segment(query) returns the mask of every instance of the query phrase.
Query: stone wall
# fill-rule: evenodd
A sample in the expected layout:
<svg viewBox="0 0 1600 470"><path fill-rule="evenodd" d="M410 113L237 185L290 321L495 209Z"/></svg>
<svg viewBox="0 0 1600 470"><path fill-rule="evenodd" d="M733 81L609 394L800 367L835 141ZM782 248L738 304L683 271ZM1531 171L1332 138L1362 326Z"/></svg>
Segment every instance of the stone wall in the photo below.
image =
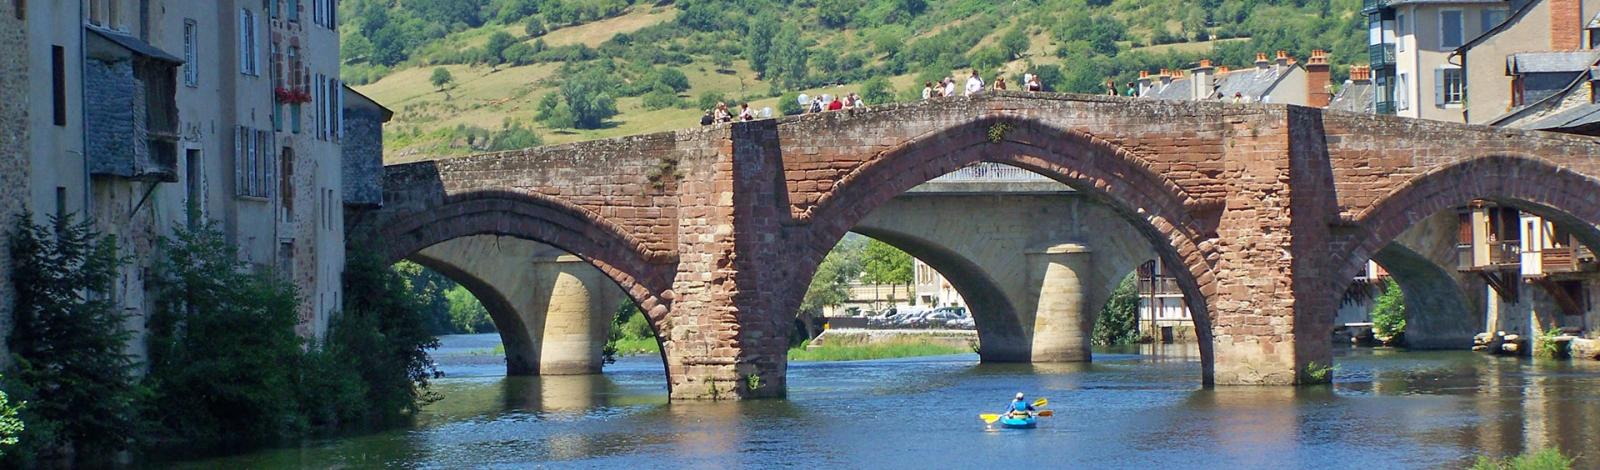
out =
<svg viewBox="0 0 1600 470"><path fill-rule="evenodd" d="M378 112L362 109L347 108L343 110L345 130L341 151L343 181L342 196L344 204L363 206L382 205L383 151L383 127L382 117Z"/></svg>
<svg viewBox="0 0 1600 470"><path fill-rule="evenodd" d="M85 107L86 151L91 166L90 171L96 175L134 176L141 163L149 162L149 147L143 144L145 136L145 96L142 83L135 79L131 61L106 62L92 59L85 62L84 84L85 101L94 105Z"/></svg>
<svg viewBox="0 0 1600 470"><path fill-rule="evenodd" d="M31 158L25 153L30 146L28 137L30 100L27 94L29 75L27 28L23 20L18 20L14 2L0 2L0 246L9 246L8 237L17 215L27 208ZM13 299L10 256L0 255L0 298L0 351L6 351L5 342L10 335ZM0 367L9 364L10 353L0 354Z"/></svg>

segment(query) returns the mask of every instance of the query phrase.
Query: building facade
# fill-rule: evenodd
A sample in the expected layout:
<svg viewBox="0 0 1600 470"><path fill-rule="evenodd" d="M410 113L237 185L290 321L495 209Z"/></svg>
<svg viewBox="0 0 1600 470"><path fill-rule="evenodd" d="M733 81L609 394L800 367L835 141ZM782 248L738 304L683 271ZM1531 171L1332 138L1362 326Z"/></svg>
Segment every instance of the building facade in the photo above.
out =
<svg viewBox="0 0 1600 470"><path fill-rule="evenodd" d="M1541 101L1565 89L1596 62L1594 30L1600 25L1589 22L1600 12L1600 0L1527 0L1518 4L1502 22L1453 51L1453 59L1467 70L1466 77L1468 104L1465 118L1467 122L1493 124L1507 114Z"/></svg>
<svg viewBox="0 0 1600 470"><path fill-rule="evenodd" d="M1499 0L1366 0L1363 12L1368 16L1368 53L1374 87L1374 109L1381 114L1457 122L1466 122L1466 73L1460 62L1451 60L1455 50L1505 21L1516 2Z"/></svg>
<svg viewBox="0 0 1600 470"><path fill-rule="evenodd" d="M222 232L244 262L292 281L301 295L300 334L319 336L341 303L340 280L344 264L344 99L346 91L339 79L336 0L84 0L80 2L34 2L7 0L4 22L21 23L25 28L0 28L0 64L22 63L0 70L4 148L26 152L0 161L0 215L30 210L40 224L53 215L90 215L101 232L116 236L129 261L111 293L139 332L153 303L145 277L159 256L157 240L206 224ZM381 167L381 153L363 155L366 167ZM34 105L12 109L13 102Z"/></svg>
<svg viewBox="0 0 1600 470"><path fill-rule="evenodd" d="M1136 96L1153 99L1287 104L1318 107L1326 107L1331 100L1329 66L1324 51L1314 51L1306 63L1302 64L1285 51L1279 50L1271 60L1266 53L1258 53L1252 65L1234 70L1226 66L1214 66L1210 60L1204 60L1188 71L1163 69L1153 76L1143 70L1135 86Z"/></svg>

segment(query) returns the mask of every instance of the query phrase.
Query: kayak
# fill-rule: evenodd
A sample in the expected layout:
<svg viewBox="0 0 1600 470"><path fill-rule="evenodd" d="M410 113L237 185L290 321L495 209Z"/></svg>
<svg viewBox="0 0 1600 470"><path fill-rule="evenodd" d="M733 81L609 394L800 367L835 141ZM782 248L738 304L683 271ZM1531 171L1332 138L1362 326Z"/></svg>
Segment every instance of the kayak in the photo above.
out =
<svg viewBox="0 0 1600 470"><path fill-rule="evenodd" d="M1035 416L1020 417L1003 416L998 421L1001 427L1011 429L1031 429L1036 427L1037 419Z"/></svg>

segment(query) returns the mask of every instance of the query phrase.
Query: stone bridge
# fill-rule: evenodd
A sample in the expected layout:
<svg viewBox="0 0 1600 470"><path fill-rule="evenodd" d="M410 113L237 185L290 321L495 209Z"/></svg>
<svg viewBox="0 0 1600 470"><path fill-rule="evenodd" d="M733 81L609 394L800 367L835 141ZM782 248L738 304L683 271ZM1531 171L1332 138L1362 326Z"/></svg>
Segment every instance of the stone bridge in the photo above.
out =
<svg viewBox="0 0 1600 470"><path fill-rule="evenodd" d="M1600 238L1600 146L1582 137L1334 112L1292 106L1150 101L1111 97L998 92L976 96L709 127L388 167L383 209L352 216L352 224L391 260L410 258L434 245L479 234L512 237L556 246L595 266L641 306L658 334L673 399L781 396L785 391L786 340L792 317L819 262L842 235L864 223L870 213L922 182L977 162L1002 162L1049 177L1091 198L1133 228L1174 271L1196 320L1204 384L1295 384L1315 381L1311 369L1332 363L1327 333L1347 282L1408 228L1439 212L1483 198L1531 211L1580 230L1592 247ZM1044 245L1039 254L1066 254L1072 246Z"/></svg>

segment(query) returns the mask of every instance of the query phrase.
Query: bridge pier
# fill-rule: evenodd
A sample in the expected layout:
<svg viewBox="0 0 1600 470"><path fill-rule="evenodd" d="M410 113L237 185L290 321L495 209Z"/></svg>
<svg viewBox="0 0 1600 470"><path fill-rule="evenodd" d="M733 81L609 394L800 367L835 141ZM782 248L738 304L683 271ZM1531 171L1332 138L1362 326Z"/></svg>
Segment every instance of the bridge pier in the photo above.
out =
<svg viewBox="0 0 1600 470"><path fill-rule="evenodd" d="M1091 337L1095 312L1090 311L1089 292L1092 272L1091 259L1092 252L1085 244L1063 243L1030 250L1027 254L1030 288L1036 307L1032 327L1031 362L1087 362L1092 358Z"/></svg>
<svg viewBox="0 0 1600 470"><path fill-rule="evenodd" d="M450 278L469 290L485 307L499 332L505 352L508 375L559 375L600 373L601 349L607 340L608 328L621 299L621 293L604 274L578 257L543 244L510 237L480 235L450 240L427 248L409 258Z"/></svg>

